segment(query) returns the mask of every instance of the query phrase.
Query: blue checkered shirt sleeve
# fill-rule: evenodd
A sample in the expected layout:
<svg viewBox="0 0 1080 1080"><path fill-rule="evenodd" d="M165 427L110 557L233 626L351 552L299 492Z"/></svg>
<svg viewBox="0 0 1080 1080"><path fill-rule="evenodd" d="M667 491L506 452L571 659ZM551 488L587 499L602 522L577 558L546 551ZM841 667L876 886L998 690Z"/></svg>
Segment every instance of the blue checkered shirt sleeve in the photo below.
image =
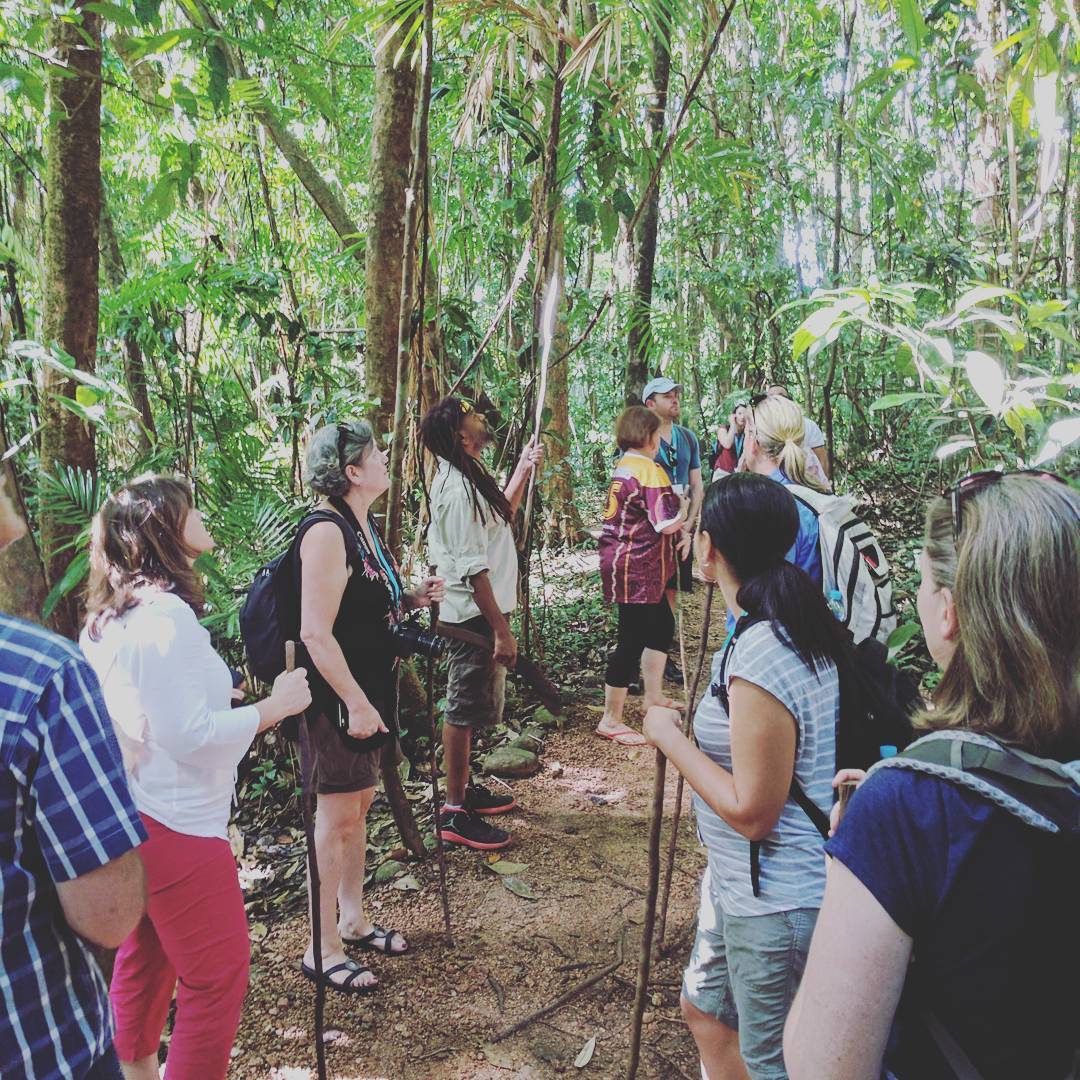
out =
<svg viewBox="0 0 1080 1080"><path fill-rule="evenodd" d="M40 696L38 710L38 760L29 786L34 803L33 817L40 848L51 876L57 882L68 881L112 861L145 840L146 835L128 789L118 745L96 675L84 660L71 658L58 669Z"/></svg>

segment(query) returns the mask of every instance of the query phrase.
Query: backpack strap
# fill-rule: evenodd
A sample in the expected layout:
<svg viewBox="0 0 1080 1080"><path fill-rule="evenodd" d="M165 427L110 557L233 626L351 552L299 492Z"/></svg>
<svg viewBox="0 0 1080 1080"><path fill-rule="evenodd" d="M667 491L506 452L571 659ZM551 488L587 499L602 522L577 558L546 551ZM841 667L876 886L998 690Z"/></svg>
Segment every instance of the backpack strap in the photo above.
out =
<svg viewBox="0 0 1080 1080"><path fill-rule="evenodd" d="M933 1012L925 1010L919 1015L927 1033L933 1041L948 1065L956 1080L983 1080L982 1075L971 1061L968 1055Z"/></svg>
<svg viewBox="0 0 1080 1080"><path fill-rule="evenodd" d="M738 621L724 648L720 666L719 681L712 686L711 690L729 714L730 706L726 683L727 666L739 636L755 624L766 621L763 616L746 613ZM813 802L793 777L788 794L806 814L824 838L828 838L830 825L828 815ZM750 841L750 872L753 895L760 898L760 861L761 841Z"/></svg>
<svg viewBox="0 0 1080 1080"><path fill-rule="evenodd" d="M293 541L293 557L296 581L299 588L301 577L300 547L303 537L311 526L324 522L332 522L341 530L345 544L347 562L359 564L362 559L362 552L357 534L347 520L341 515L325 509L314 509L301 520Z"/></svg>
<svg viewBox="0 0 1080 1080"><path fill-rule="evenodd" d="M908 768L931 775L973 791L1030 826L1044 832L1080 834L1080 763L1064 763L1031 755L980 733L955 729L934 732L918 740L895 757L879 763L872 768Z"/></svg>

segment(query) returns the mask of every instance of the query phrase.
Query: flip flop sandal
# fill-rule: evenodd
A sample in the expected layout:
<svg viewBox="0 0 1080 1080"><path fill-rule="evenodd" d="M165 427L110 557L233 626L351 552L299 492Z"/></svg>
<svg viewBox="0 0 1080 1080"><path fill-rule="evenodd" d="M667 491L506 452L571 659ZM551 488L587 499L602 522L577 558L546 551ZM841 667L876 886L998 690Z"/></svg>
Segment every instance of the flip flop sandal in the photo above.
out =
<svg viewBox="0 0 1080 1080"><path fill-rule="evenodd" d="M646 741L644 736L624 725L610 732L597 728L594 733L599 736L611 740L618 745L631 747L644 745Z"/></svg>
<svg viewBox="0 0 1080 1080"><path fill-rule="evenodd" d="M388 930L376 925L370 933L362 937L351 939L343 938L343 944L378 953L390 957L402 956L409 951L408 942L404 943L406 948L395 950L391 948L391 941L396 933L404 942L404 937L393 929Z"/></svg>
<svg viewBox="0 0 1080 1080"><path fill-rule="evenodd" d="M322 971L321 986L348 995L367 996L376 993L379 983L358 985L355 980L366 973L370 973L371 969L352 960L347 960ZM303 975L318 986L320 981L317 973L314 968L302 962L300 968ZM348 971L348 976L342 981L335 981L330 977L341 971Z"/></svg>

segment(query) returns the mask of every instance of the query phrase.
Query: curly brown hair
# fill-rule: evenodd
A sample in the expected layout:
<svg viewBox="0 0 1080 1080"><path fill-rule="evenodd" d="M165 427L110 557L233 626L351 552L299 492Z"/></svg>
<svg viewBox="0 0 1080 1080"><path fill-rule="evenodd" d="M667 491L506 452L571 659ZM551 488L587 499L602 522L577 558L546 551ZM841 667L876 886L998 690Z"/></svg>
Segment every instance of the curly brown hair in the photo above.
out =
<svg viewBox="0 0 1080 1080"><path fill-rule="evenodd" d="M203 608L203 586L191 563L194 553L186 545L183 537L187 516L194 505L191 487L184 479L147 473L130 481L107 498L93 521L90 549L90 573L87 606L87 626L91 638L97 641L105 624L139 604L138 590L149 585L173 592L201 615Z"/></svg>

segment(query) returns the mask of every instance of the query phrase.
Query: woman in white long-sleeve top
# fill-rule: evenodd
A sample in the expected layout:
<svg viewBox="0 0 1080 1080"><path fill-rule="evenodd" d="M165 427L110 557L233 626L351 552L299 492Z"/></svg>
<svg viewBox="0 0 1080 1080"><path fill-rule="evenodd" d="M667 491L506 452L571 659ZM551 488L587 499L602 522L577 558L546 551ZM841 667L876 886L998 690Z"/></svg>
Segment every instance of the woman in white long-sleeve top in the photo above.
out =
<svg viewBox="0 0 1080 1080"><path fill-rule="evenodd" d="M110 990L117 1017L116 1047L127 1080L158 1078L158 1048L173 993L177 987L176 1019L168 1056L169 1080L224 1079L247 985L249 949L246 913L226 830L237 768L256 734L305 709L311 698L303 669L279 676L268 699L234 710L232 675L197 618L202 611L202 586L192 562L214 545L185 481L147 474L124 486L107 500L94 522L87 624L79 642L99 677L125 760L131 791L150 839L139 849L147 871L147 914L118 951Z"/></svg>

